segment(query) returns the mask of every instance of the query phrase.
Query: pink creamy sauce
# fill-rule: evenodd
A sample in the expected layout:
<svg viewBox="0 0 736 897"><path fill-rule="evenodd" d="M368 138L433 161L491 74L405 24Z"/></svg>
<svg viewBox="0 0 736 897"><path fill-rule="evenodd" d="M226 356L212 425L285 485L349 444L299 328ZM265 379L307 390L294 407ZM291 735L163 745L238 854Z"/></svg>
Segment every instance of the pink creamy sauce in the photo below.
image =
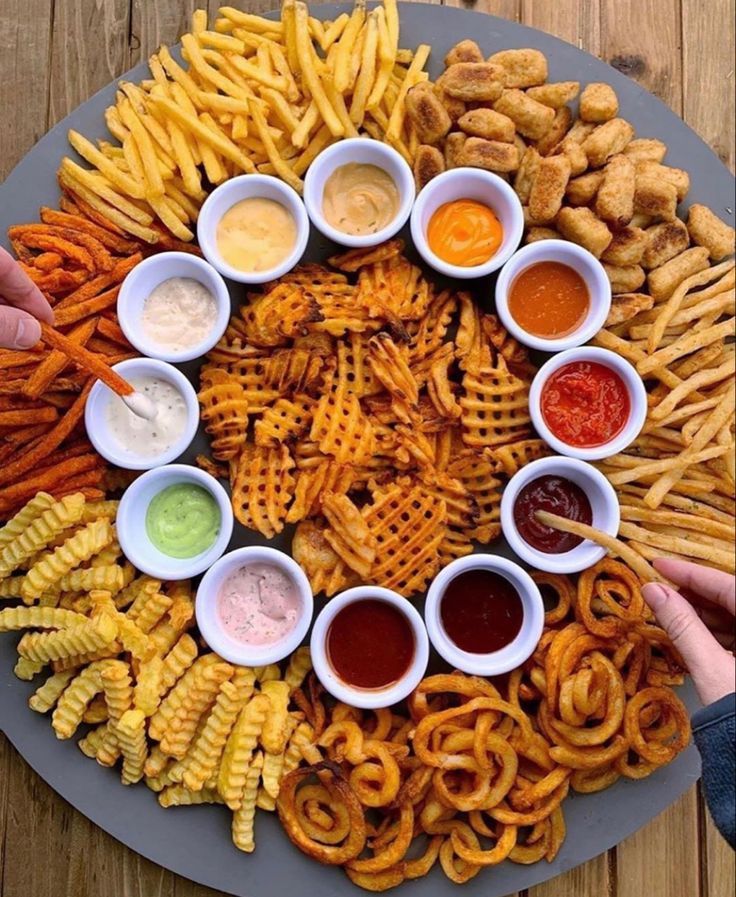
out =
<svg viewBox="0 0 736 897"><path fill-rule="evenodd" d="M248 645L264 645L278 642L293 630L299 618L301 604L296 585L288 575L276 566L266 563L255 563L239 568L225 580L218 596L218 612L223 628L233 638Z"/></svg>

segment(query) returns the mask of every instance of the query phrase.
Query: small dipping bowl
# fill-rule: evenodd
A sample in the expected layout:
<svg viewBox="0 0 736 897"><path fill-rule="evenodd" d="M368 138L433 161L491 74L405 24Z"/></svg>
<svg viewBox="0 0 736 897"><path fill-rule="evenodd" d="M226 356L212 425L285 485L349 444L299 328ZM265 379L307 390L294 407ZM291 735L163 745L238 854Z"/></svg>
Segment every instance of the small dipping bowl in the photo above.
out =
<svg viewBox="0 0 736 897"><path fill-rule="evenodd" d="M391 238L404 226L410 215L415 197L415 183L411 168L399 153L390 146L370 138L358 137L340 141L321 152L311 164L305 176L304 189L304 201L309 217L316 228L329 239L341 245L354 248L363 248L377 245ZM399 194L399 209L395 217L385 227L371 234L351 235L334 228L326 219L323 213L323 196L326 182L335 170L348 163L369 164L382 169L393 179Z"/></svg>
<svg viewBox="0 0 736 897"><path fill-rule="evenodd" d="M158 455L141 455L125 450L108 429L106 418L107 405L112 401L122 400L98 379L92 387L85 408L85 427L89 438L98 453L118 467L134 470L146 470L170 463L180 456L189 446L195 436L199 422L199 407L195 390L189 380L176 368L167 362L148 358L132 358L114 365L111 369L127 379L142 377L155 377L170 383L180 392L185 402L187 418L185 427L179 439L166 451Z"/></svg>
<svg viewBox="0 0 736 897"><path fill-rule="evenodd" d="M217 653L230 662L247 666L262 666L280 661L296 650L306 635L313 615L313 599L311 587L304 571L290 556L273 548L262 546L248 546L229 552L212 565L202 578L196 595L195 612L198 627L207 644ZM229 576L246 564L266 563L278 568L294 582L301 602L301 613L293 630L277 642L265 645L248 645L232 637L223 627L218 610L218 598L224 583Z"/></svg>
<svg viewBox="0 0 736 897"><path fill-rule="evenodd" d="M186 362L200 357L208 352L219 341L227 326L231 312L231 302L225 281L209 263L192 254L184 252L165 252L151 256L139 264L127 276L122 285L118 299L117 309L120 325L130 343L142 354L159 360L176 363ZM197 281L208 290L215 300L217 310L207 336L198 343L180 350L174 350L161 345L147 336L142 327L141 318L146 300L159 285L172 278L185 278Z"/></svg>
<svg viewBox="0 0 736 897"><path fill-rule="evenodd" d="M523 247L512 256L499 273L495 290L496 309L505 328L519 341L532 348L547 352L557 352L579 346L588 341L601 329L609 313L611 304L611 291L610 282L601 263L588 251L573 243L557 239L538 241ZM557 262L574 270L584 281L589 297L588 313L577 329L567 335L554 338L548 338L531 334L516 321L509 308L509 297L515 280L526 270L532 266L544 262Z"/></svg>
<svg viewBox="0 0 736 897"><path fill-rule="evenodd" d="M140 571L160 580L182 580L195 576L210 568L226 549L231 537L233 528L233 513L229 496L219 482L206 472L189 465L170 465L151 470L137 478L125 491L119 505L116 522L118 538L125 557ZM147 533L146 518L149 506L154 497L168 487L181 484L190 484L202 487L214 498L220 513L220 530L213 544L200 554L187 558L176 558L162 552L152 542Z"/></svg>
<svg viewBox="0 0 736 897"><path fill-rule="evenodd" d="M411 235L416 248L426 263L439 272L451 278L460 279L471 279L485 276L501 268L517 249L523 235L524 219L522 206L513 188L503 179L488 171L466 167L448 170L434 178L422 189L417 198L411 216ZM454 265L439 258L429 246L427 231L432 217L440 206L461 199L475 200L487 206L495 213L503 228L503 240L496 253L483 264L469 267Z"/></svg>
<svg viewBox="0 0 736 897"><path fill-rule="evenodd" d="M425 605L425 620L430 639L437 652L453 667L463 672L475 675L492 676L504 674L524 663L532 654L541 638L544 621L544 605L539 589L528 573L515 563L499 556L487 554L474 554L452 561L434 579L429 589ZM484 570L503 576L518 593L522 606L522 621L520 630L514 639L502 649L488 653L476 653L463 650L449 637L442 622L440 608L446 590L451 581L458 576L472 570Z"/></svg>
<svg viewBox="0 0 736 897"><path fill-rule="evenodd" d="M615 353L599 347L584 346L559 353L549 360L539 369L532 382L529 395L529 409L533 424L540 437L556 452L562 455L587 461L599 460L616 454L628 446L639 434L645 423L647 411L647 397L644 383L635 368L627 361ZM591 447L581 447L571 446L557 437L547 425L541 407L541 398L544 386L550 376L567 364L586 361L600 364L609 368L620 376L628 392L630 411L628 421L619 434L605 443Z"/></svg>
<svg viewBox="0 0 736 897"><path fill-rule="evenodd" d="M425 673L429 657L429 642L426 628L420 614L409 601L394 591L376 586L359 586L347 590L330 600L315 620L311 636L310 649L315 672L323 686L337 699L361 709L374 709L392 706L407 697L418 685ZM375 600L390 604L404 616L412 631L414 639L414 655L408 668L399 680L383 688L367 689L352 686L338 676L329 659L327 645L330 627L338 613L350 604L365 600Z"/></svg>
<svg viewBox="0 0 736 897"><path fill-rule="evenodd" d="M239 176L224 182L212 192L201 207L197 227L198 242L208 262L224 277L237 282L249 284L261 284L281 277L298 264L306 248L309 236L309 220L302 200L292 187L275 177L261 174L250 174ZM240 201L255 198L269 199L281 204L290 212L296 223L296 241L292 252L277 265L263 271L249 272L233 267L223 259L218 249L216 233L218 224L225 213Z"/></svg>
<svg viewBox="0 0 736 897"><path fill-rule="evenodd" d="M512 549L520 559L534 568L550 573L567 574L579 572L595 564L606 555L606 549L587 539L569 551L555 554L540 551L531 545L521 536L515 522L514 507L519 494L526 485L543 476L556 476L563 477L580 487L586 495L590 503L592 514L592 526L612 536L617 536L620 520L619 504L614 488L605 476L589 463L572 458L552 456L529 463L514 475L504 489L501 504L501 524L504 536Z"/></svg>

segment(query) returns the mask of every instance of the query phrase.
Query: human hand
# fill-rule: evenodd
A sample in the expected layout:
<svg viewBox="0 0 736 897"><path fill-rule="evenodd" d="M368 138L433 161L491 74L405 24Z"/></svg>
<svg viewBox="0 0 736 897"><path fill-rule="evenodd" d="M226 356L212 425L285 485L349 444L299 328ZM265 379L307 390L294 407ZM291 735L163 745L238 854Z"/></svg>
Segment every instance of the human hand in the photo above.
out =
<svg viewBox="0 0 736 897"><path fill-rule="evenodd" d="M39 319L53 325L53 312L49 304L41 292L7 251L0 247L0 346L9 349L28 349L35 345L41 338Z"/></svg>
<svg viewBox="0 0 736 897"><path fill-rule="evenodd" d="M642 588L644 598L682 656L692 677L699 696L704 705L708 705L733 692L736 678L736 661L734 657L734 616L736 612L736 578L728 574L696 564L669 558L662 558L654 561L655 568L683 590L683 594L661 583L649 583Z"/></svg>

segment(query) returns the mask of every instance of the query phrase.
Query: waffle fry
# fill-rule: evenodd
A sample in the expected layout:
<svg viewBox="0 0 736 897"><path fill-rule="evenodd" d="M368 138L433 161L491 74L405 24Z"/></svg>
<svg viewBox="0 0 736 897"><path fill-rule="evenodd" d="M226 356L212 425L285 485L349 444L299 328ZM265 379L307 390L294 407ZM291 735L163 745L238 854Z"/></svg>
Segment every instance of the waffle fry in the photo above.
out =
<svg viewBox="0 0 736 897"><path fill-rule="evenodd" d="M205 424L206 432L211 436L213 456L218 460L228 460L236 456L244 443L248 421L248 404L243 386L235 381L226 372L219 370L212 370L205 379L206 387L199 391L198 398L202 406L201 417Z"/></svg>
<svg viewBox="0 0 736 897"><path fill-rule="evenodd" d="M294 463L287 446L283 445L278 448L266 448L262 446L247 445L240 456L233 482L233 505L236 517L244 525L257 530L270 538L283 529L287 508L293 493L294 479L291 473Z"/></svg>

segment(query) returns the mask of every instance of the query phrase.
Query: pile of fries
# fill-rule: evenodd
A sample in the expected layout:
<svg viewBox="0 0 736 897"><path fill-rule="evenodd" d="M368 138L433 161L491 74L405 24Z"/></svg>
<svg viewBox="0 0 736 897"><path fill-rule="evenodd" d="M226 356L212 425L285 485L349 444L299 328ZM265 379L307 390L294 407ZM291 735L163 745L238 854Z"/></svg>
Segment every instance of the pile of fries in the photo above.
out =
<svg viewBox="0 0 736 897"><path fill-rule="evenodd" d="M89 170L65 157L58 174L62 185L129 234L149 243L160 242L159 224L180 240L189 240L207 189L237 174L259 172L277 175L301 193L303 174L318 153L337 139L363 134L392 143L410 162L418 144L404 116L407 90L428 77L423 70L431 48L422 44L415 52L400 48L397 0L387 0L367 13L365 0L356 0L353 12L325 22L309 16L308 5L300 0L284 0L280 19L268 19L223 6L210 31L205 10L194 12L191 33L182 36L183 65L163 46L148 60L152 77L139 85L122 82L115 105L107 109L106 122L117 143L99 140L97 146L75 131L69 133L70 144L93 169Z"/></svg>
<svg viewBox="0 0 736 897"><path fill-rule="evenodd" d="M164 807L223 802L233 813L232 830L234 845L247 852L254 850L254 821L256 806L273 812L281 778L301 762L301 746L312 742L312 729L298 709L289 710L290 696L312 668L308 648L294 652L283 675L276 665L255 669L233 666L201 647L189 632L194 625L194 598L189 581L166 584L136 572L122 556L115 534L116 501L87 501L80 491L58 500L41 491L0 530L0 601L14 600L15 606L0 610L0 632L26 630L19 642L15 675L29 681L50 666L50 674L28 699L31 710L51 714L52 728L59 739L71 739L83 723L90 727L79 743L80 750L106 767L121 764L121 781L128 786L144 779Z"/></svg>
<svg viewBox="0 0 736 897"><path fill-rule="evenodd" d="M525 351L507 335L494 316L482 314L468 294L439 293L402 254L403 242L394 240L367 251L352 251L329 260L333 269L307 264L250 296L202 367L202 414L216 461L229 463L226 471L209 461L202 462L213 472L230 475L235 516L247 527L271 538L288 523L297 523L292 552L309 576L314 591L331 595L358 581L373 582L408 596L424 590L441 565L472 551L472 540L486 544L500 536L499 511L502 479L548 450L531 432L527 393L532 372ZM457 334L452 340L449 329L457 319Z"/></svg>
<svg viewBox="0 0 736 897"><path fill-rule="evenodd" d="M316 743L302 751L308 763L283 779L277 805L284 828L300 850L323 863L342 866L354 884L378 892L426 874L438 858L443 872L455 883L467 882L485 868L507 860L527 864L555 858L565 838L564 802L570 791L589 793L606 789L621 777L639 780L675 758L690 742L688 713L670 687L683 681L682 664L661 630L652 623L636 577L621 563L606 559L581 575L576 584L567 577L536 574L537 583L555 598L540 644L528 665L513 672L503 684L457 673L435 675L424 679L409 699L409 718L388 709L367 713L340 703L326 709L315 681L293 695L315 731ZM421 835L421 849L408 853Z"/></svg>

